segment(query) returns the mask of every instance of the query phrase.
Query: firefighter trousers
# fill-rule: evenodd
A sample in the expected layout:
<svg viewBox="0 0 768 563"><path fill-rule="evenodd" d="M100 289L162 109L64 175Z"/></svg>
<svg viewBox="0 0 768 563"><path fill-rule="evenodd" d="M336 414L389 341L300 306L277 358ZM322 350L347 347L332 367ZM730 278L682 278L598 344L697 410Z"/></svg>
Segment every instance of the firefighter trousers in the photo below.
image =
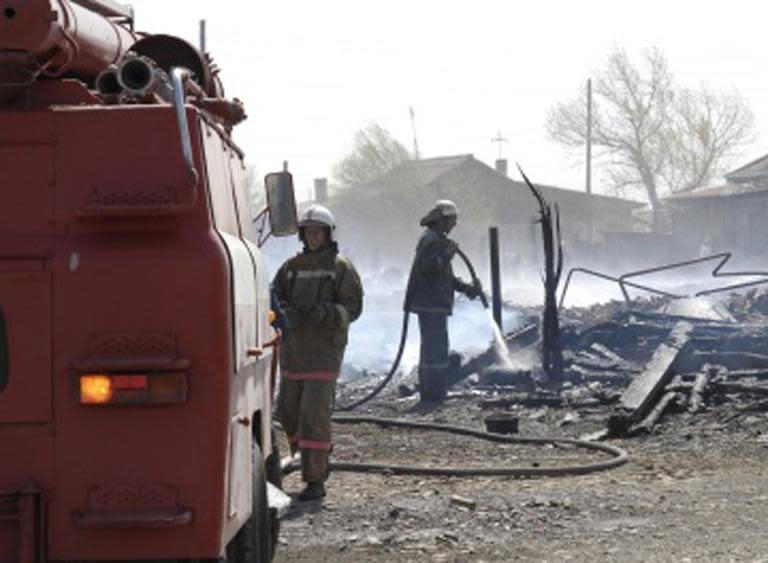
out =
<svg viewBox="0 0 768 563"><path fill-rule="evenodd" d="M418 313L421 342L420 351L419 374L420 395L423 401L438 401L445 398L447 387L447 378L450 367L447 321L447 315L438 313Z"/></svg>
<svg viewBox="0 0 768 563"><path fill-rule="evenodd" d="M302 480L309 483L325 482L328 476L329 457L332 449L331 420L335 390L335 380L295 380L282 377L280 383L276 414L286 433L292 452L301 451Z"/></svg>

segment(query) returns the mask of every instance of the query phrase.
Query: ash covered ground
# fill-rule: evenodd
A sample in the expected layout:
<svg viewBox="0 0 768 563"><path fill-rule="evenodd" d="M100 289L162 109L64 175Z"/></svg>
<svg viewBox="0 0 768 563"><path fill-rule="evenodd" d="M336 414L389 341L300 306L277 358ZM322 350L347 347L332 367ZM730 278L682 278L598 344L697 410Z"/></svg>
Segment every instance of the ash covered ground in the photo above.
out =
<svg viewBox="0 0 768 563"><path fill-rule="evenodd" d="M353 413L458 425L484 431L489 415L505 414L519 419L519 435L598 439L627 451L629 462L616 469L573 477L515 479L506 477L427 477L334 472L328 483L329 496L322 503L293 503L282 522L281 541L275 561L758 561L768 558L768 541L760 526L768 517L768 293L762 289L698 300L641 299L629 306L618 300L561 312L566 381L563 386L542 386L534 370L498 370L488 345L491 331L471 350L462 350L479 368L454 386L446 402L438 405L419 405L417 395L400 396L398 384L412 387L415 382L415 349L399 377L377 398ZM606 459L605 455L562 445L504 445L430 431L383 428L375 425L336 425L334 460L455 467L557 467ZM618 433L608 433L609 420L618 413L628 416L621 400L634 381L646 376L659 350L681 322L691 326L684 346L672 355L651 405ZM394 313L388 335L382 339L382 368L365 370L350 364L347 380L339 385L338 402L342 405L373 388L392 355L401 317ZM472 309L476 304L460 303L453 323L452 343L462 327L474 335L483 321ZM527 367L538 356L538 344L510 344L513 359ZM537 315L537 308L510 310L509 333ZM302 488L298 473L286 476L284 484L288 494ZM649 424L648 420L666 396L666 405ZM519 374L528 371L535 373L529 380ZM475 321L461 319L462 310Z"/></svg>

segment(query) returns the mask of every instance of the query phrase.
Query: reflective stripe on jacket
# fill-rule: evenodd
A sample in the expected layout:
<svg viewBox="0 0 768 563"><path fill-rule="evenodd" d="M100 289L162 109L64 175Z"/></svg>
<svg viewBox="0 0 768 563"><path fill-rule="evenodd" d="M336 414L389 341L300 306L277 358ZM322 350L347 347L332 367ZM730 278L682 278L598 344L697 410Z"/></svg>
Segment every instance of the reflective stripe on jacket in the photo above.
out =
<svg viewBox="0 0 768 563"><path fill-rule="evenodd" d="M332 248L328 247L316 252L305 252L286 261L277 273L273 282L273 289L279 302L294 314L287 314L293 321L282 343L280 356L282 370L290 379L328 379L330 374L337 376L340 369L346 344L349 324L358 318L362 311L363 290L360 278L352 264ZM314 306L324 309L322 319L319 323L313 321L304 313Z"/></svg>

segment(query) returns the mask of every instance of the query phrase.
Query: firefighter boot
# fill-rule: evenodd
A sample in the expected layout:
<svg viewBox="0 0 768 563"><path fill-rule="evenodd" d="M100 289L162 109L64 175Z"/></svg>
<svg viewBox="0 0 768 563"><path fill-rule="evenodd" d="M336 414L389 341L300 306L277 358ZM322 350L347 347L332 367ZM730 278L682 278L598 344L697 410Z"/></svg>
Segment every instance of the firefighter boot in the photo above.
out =
<svg viewBox="0 0 768 563"><path fill-rule="evenodd" d="M326 496L326 492L323 482L309 482L305 488L298 496L298 500L303 501L311 501L318 500Z"/></svg>
<svg viewBox="0 0 768 563"><path fill-rule="evenodd" d="M446 396L446 383L444 380L447 369L437 369L433 367L427 367L421 366L419 370L419 384L420 398L421 402L440 402L444 400Z"/></svg>

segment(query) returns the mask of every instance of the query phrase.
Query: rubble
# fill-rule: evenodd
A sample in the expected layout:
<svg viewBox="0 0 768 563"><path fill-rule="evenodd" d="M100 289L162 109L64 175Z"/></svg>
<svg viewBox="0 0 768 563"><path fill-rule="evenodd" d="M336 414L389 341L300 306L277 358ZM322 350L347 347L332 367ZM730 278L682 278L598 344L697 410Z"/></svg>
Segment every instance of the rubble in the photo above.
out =
<svg viewBox="0 0 768 563"><path fill-rule="evenodd" d="M523 409L535 409L540 419L550 408L554 414L546 416L554 425L600 439L613 436L639 436L653 433L666 418L684 413L698 417L726 403L739 404L739 411L762 408L768 393L768 356L763 349L768 337L768 290L754 290L733 294L716 301L709 297L677 300L655 297L630 303L615 302L562 311L562 342L566 382L548 383L540 366L536 365L540 336L533 311L529 310L523 327L505 337L515 365L514 369L497 365L493 345L477 356L465 359L449 394L449 400L473 399L481 411L492 411L490 416L521 417ZM390 391L397 401L419 401L413 387L415 372L401 378L400 392ZM359 379L348 387L358 393L375 385L377 377ZM596 420L602 422L602 428L588 425Z"/></svg>

